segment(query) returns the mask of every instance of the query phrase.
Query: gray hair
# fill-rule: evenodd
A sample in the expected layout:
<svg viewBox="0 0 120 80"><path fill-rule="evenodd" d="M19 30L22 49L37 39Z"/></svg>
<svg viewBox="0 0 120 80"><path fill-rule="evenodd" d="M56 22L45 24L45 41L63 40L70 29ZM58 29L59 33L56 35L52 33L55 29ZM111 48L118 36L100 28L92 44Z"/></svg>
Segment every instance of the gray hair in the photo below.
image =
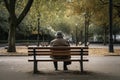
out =
<svg viewBox="0 0 120 80"><path fill-rule="evenodd" d="M57 31L55 35L57 38L63 38L64 35L63 35L62 31Z"/></svg>

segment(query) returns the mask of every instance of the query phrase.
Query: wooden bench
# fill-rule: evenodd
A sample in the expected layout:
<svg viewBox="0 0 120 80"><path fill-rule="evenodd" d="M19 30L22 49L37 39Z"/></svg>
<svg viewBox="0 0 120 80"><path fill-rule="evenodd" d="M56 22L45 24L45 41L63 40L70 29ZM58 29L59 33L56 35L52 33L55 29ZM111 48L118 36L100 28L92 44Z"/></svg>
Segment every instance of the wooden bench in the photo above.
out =
<svg viewBox="0 0 120 80"><path fill-rule="evenodd" d="M82 73L83 71L83 62L87 62L89 60L87 59L88 53L88 47L31 47L33 46L30 47L29 45L28 50L28 55L30 56L34 56L32 58L27 61L35 63L33 65L33 72L36 73L38 72L37 66L37 62L44 62L42 61L46 62L51 61L51 62L58 61L67 61L76 62L76 61L80 62L80 69ZM53 59L49 57L52 55L62 56L61 55L63 56L63 54L66 55L70 55L72 57L69 59ZM55 53L58 53L56 54L52 54L54 50ZM70 52L70 54L65 54L66 53L67 53ZM64 53L62 54L60 53Z"/></svg>

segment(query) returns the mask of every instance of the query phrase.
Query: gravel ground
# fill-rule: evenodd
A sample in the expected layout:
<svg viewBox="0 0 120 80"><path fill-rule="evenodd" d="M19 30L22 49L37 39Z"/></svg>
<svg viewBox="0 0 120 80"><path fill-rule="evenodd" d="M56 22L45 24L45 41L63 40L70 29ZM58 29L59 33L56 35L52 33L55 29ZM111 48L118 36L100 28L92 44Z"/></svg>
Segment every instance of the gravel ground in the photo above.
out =
<svg viewBox="0 0 120 80"><path fill-rule="evenodd" d="M59 71L54 71L53 64L51 63L45 62L47 63L41 62L43 63L39 63L38 67L39 69L39 73L37 74L33 74L32 69L33 71L33 63L28 62L28 58L30 57L20 56L1 56L0 59L0 80L120 80L120 67L119 69L120 64L120 60L119 56L101 56L97 57L97 56L92 57L94 56L89 57L89 62L84 63L84 67L85 73L81 74L79 68L79 64L78 62L74 62L70 65L68 66L69 70L67 71L63 71L62 64L62 62L59 63Z"/></svg>

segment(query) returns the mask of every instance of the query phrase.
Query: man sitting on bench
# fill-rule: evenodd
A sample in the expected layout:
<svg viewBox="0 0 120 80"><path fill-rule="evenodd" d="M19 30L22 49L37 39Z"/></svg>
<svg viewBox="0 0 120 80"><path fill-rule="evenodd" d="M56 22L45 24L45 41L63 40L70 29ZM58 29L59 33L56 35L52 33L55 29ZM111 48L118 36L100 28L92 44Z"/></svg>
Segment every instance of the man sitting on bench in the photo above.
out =
<svg viewBox="0 0 120 80"><path fill-rule="evenodd" d="M57 37L53 40L50 42L50 46L57 47L58 46L59 47L59 46L70 46L69 42L63 38L63 33L61 31L58 31L55 36ZM70 59L71 57L70 55L65 55L63 54L62 56L57 56L57 55L54 55L50 57L54 59ZM64 64L63 64L64 70L68 70L67 65L70 65L71 64L71 61L64 61ZM55 67L55 70L58 70L58 64L57 61L54 61L54 67ZM66 52L65 54L70 54L69 51L67 48L66 50L64 49L64 51L68 51L68 52ZM56 54L54 52L52 54ZM61 50L61 49L60 49ZM54 50L53 50L54 51ZM62 54L62 53L61 54Z"/></svg>

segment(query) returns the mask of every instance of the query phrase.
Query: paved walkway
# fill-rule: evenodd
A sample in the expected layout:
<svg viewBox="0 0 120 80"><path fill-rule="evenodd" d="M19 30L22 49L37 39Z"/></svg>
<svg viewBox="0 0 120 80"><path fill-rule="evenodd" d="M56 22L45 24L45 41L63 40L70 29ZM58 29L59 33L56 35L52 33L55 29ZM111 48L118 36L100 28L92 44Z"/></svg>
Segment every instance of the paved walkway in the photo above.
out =
<svg viewBox="0 0 120 80"><path fill-rule="evenodd" d="M118 56L111 56L93 57L89 57L89 62L84 63L84 69L86 72L85 74L81 74L79 71L79 63L77 62L72 63L69 67L68 65L69 71L63 71L62 68L62 63L63 62L59 63L59 71L54 71L53 64L51 63L43 63L45 62L39 63L39 69L40 73L38 74L33 74L32 72L33 66L32 66L33 64L27 61L29 57L24 57L16 56L18 57L8 56L1 56L0 59L0 80L120 80L120 57Z"/></svg>

